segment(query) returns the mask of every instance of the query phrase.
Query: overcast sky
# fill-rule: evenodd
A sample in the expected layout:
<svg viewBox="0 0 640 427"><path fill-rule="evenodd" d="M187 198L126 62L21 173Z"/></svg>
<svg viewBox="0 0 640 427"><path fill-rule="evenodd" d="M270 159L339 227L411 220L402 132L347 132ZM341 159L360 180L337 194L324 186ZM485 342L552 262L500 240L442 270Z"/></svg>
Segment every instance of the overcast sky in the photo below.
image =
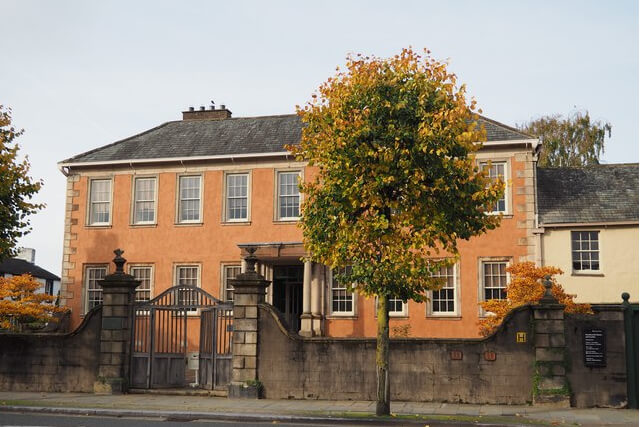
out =
<svg viewBox="0 0 640 427"><path fill-rule="evenodd" d="M14 124L26 131L18 141L32 163L32 176L45 180L37 199L48 206L32 218L33 232L22 240L20 245L36 248L36 264L60 275L66 180L57 168L56 162L181 117L181 112L191 105L226 104L235 117L292 113L296 104L304 104L317 86L334 72L349 52L391 56L407 46L430 48L436 59L450 58L450 68L468 88L487 116L511 126L547 114L566 114L588 109L593 119L611 122L613 135L605 144L604 162L638 162L638 6L635 0L597 1L273 1L54 1L0 0L0 103L13 109Z"/></svg>

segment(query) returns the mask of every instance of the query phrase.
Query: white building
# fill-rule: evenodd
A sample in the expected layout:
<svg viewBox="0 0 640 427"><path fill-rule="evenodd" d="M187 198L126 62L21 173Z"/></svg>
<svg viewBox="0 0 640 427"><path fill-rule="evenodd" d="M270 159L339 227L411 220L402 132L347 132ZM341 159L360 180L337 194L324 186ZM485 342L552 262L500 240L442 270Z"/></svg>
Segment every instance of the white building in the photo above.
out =
<svg viewBox="0 0 640 427"><path fill-rule="evenodd" d="M60 289L60 277L40 267L35 264L35 249L31 248L21 248L19 254L14 258L6 259L0 263L0 276L5 277L10 277L25 274L30 274L43 285L36 293L45 293L53 296L57 296Z"/></svg>
<svg viewBox="0 0 640 427"><path fill-rule="evenodd" d="M638 302L639 271L638 264L638 163L601 165L581 168L537 168L538 220L541 237L541 248L539 261L542 265L559 267L565 273L557 279L568 293L577 295L576 302L601 303L622 303L621 293L629 292L631 302Z"/></svg>

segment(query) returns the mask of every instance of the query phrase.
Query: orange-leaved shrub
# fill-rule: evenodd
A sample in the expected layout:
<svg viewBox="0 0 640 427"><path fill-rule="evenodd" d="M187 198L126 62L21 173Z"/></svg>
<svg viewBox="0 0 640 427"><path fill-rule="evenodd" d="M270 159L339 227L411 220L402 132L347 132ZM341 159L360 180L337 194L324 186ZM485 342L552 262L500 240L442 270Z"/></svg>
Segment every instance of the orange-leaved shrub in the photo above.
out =
<svg viewBox="0 0 640 427"><path fill-rule="evenodd" d="M564 273L559 268L551 266L538 267L532 262L524 262L511 265L506 270L511 275L510 282L506 288L506 299L501 300L493 299L479 303L485 311L493 313L478 321L480 335L487 336L493 333L503 321L506 315L515 308L528 304L536 304L545 295L545 288L542 282L548 274L552 283L552 295L557 299L559 303L565 305L565 313L593 313L589 304L581 304L573 302L576 295L567 294L553 276Z"/></svg>
<svg viewBox="0 0 640 427"><path fill-rule="evenodd" d="M6 277L0 277L0 329L15 331L21 330L23 325L28 324L43 324L51 320L54 313L62 312L67 309L58 307L53 304L55 297L42 293L35 293L43 285L28 274L24 274L19 276Z"/></svg>

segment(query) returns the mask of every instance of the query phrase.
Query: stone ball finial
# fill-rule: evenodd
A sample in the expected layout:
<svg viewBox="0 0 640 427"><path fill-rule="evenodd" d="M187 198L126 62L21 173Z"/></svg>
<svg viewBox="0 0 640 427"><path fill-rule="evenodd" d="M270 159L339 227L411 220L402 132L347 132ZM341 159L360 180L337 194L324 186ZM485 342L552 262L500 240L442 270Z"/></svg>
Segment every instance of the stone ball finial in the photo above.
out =
<svg viewBox="0 0 640 427"><path fill-rule="evenodd" d="M626 292L623 292L621 295L621 296L623 300L623 304L627 305L629 304L630 294Z"/></svg>
<svg viewBox="0 0 640 427"><path fill-rule="evenodd" d="M545 288L545 292L543 296L540 301L543 304L548 304L557 303L557 301L553 295L552 292L552 285L551 276L549 275L545 275L544 279L542 282Z"/></svg>
<svg viewBox="0 0 640 427"><path fill-rule="evenodd" d="M543 282L545 289L545 295L552 295L551 292L552 287L551 276L546 274Z"/></svg>
<svg viewBox="0 0 640 427"><path fill-rule="evenodd" d="M125 252L119 248L113 251L116 256L113 260L113 261L116 266L116 272L114 273L124 273L124 264L126 263L126 259L121 256Z"/></svg>

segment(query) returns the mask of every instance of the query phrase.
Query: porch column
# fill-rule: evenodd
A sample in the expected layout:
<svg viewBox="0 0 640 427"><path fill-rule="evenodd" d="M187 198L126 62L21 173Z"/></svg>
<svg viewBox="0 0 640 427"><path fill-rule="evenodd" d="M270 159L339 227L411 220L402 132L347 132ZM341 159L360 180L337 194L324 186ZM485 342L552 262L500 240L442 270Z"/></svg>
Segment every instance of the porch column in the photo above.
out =
<svg viewBox="0 0 640 427"><path fill-rule="evenodd" d="M233 312L234 316L233 351L232 362L232 380L229 386L229 397L259 397L258 376L257 368L259 323L258 305L265 302L265 288L271 283L255 271L256 258L254 254L256 248L251 247L246 249L249 254L245 259L247 271L238 275L235 279L230 280L234 290Z"/></svg>
<svg viewBox="0 0 640 427"><path fill-rule="evenodd" d="M325 267L321 264L314 264L311 287L312 323L313 336L323 336L322 325L322 288L324 281L323 279Z"/></svg>
<svg viewBox="0 0 640 427"><path fill-rule="evenodd" d="M311 284L313 264L309 258L305 258L303 280L303 312L301 316L301 328L299 332L301 336L313 336L311 309Z"/></svg>
<svg viewBox="0 0 640 427"><path fill-rule="evenodd" d="M100 337L100 357L96 381L94 383L94 392L100 394L119 394L127 391L129 379L131 338L133 325L133 313L135 302L135 289L141 283L130 275L124 273L123 265L126 261L121 255L125 252L117 248L114 252L116 256L113 261L116 265L116 271L99 282L103 289L102 318Z"/></svg>

